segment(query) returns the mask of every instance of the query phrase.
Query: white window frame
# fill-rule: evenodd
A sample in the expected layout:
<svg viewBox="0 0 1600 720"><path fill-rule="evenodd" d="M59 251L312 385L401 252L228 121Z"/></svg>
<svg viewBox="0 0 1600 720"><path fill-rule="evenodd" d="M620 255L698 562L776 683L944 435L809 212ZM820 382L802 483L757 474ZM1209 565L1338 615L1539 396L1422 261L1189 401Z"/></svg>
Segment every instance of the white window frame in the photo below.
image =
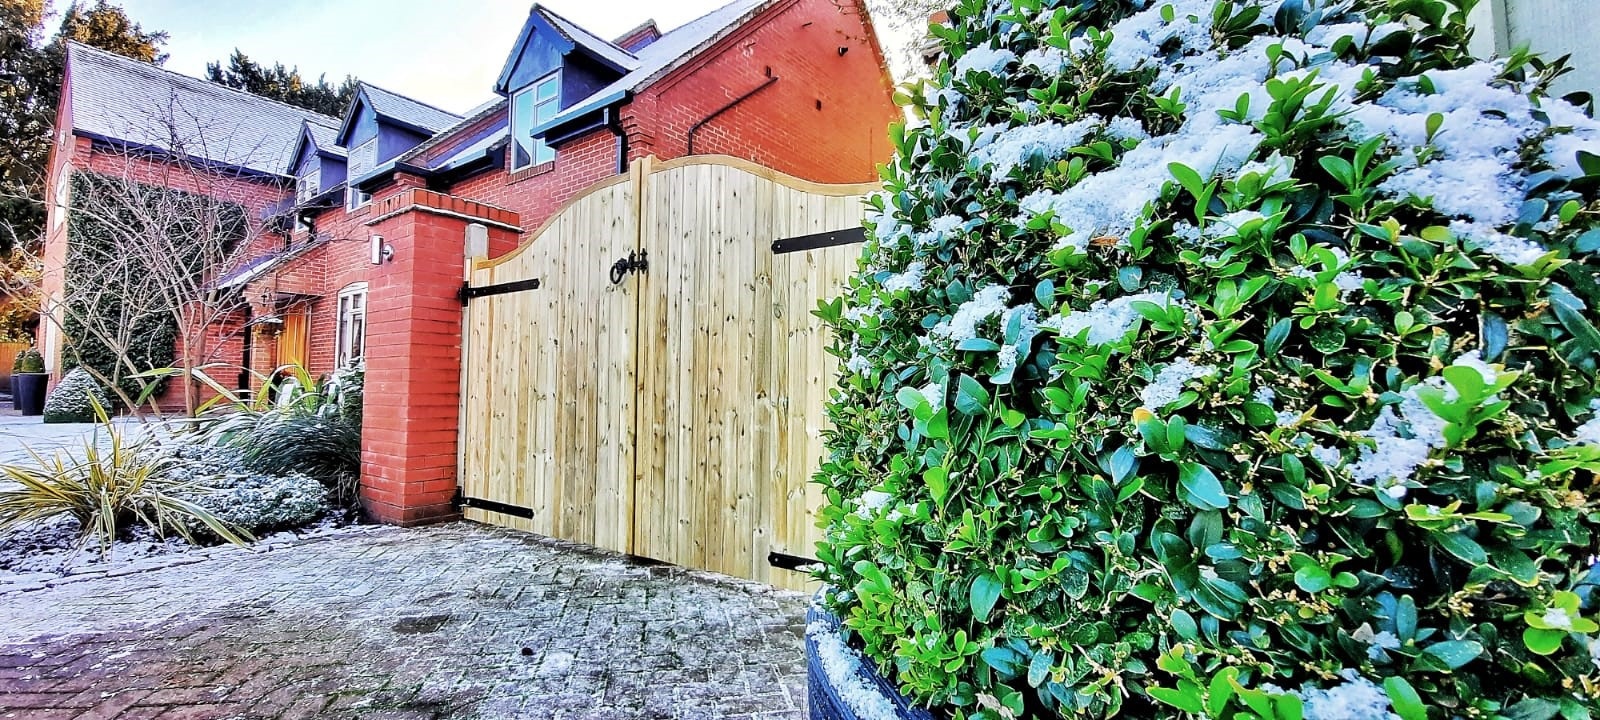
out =
<svg viewBox="0 0 1600 720"><path fill-rule="evenodd" d="M513 94L510 110L510 124L513 141L510 149L511 155L510 170L514 172L555 161L558 152L541 139L530 137L531 126L555 116L560 111L561 95L561 70L556 70ZM532 99L529 109L532 117L523 116L519 118L518 107L519 99L531 93ZM519 163L520 135L529 134L528 159L524 162ZM553 94L542 99L538 96L539 89L553 88Z"/></svg>
<svg viewBox="0 0 1600 720"><path fill-rule="evenodd" d="M336 367L342 368L361 363L364 359L366 332L366 315L368 299L368 286L366 282L358 282L347 286L338 293L336 315Z"/></svg>
<svg viewBox="0 0 1600 720"><path fill-rule="evenodd" d="M346 199L346 206L347 210L352 211L359 209L371 203L372 198L371 194L358 188L352 184L347 186Z"/></svg>
<svg viewBox="0 0 1600 720"><path fill-rule="evenodd" d="M347 163L347 171L348 177L346 197L346 207L349 212L368 205L372 200L371 194L356 188L355 182L377 166L378 137L376 136L350 150Z"/></svg>
<svg viewBox="0 0 1600 720"><path fill-rule="evenodd" d="M317 196L320 192L320 167L314 167L297 179L297 202L302 204Z"/></svg>

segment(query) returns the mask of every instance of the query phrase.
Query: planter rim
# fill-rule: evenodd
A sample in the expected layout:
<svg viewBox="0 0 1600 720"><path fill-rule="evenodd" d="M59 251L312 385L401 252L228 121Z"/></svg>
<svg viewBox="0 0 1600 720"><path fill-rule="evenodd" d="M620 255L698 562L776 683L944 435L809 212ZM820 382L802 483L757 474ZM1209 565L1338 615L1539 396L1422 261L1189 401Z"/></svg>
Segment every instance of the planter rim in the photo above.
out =
<svg viewBox="0 0 1600 720"><path fill-rule="evenodd" d="M855 667L847 681L854 685L854 693L845 692L824 667L819 654L819 634L830 635L842 644L841 623L837 617L819 604L824 589L815 596L806 616L807 626L805 641L808 667L809 703L813 720L864 720L845 698L857 693L870 691L881 697L893 712L895 720L935 720L927 710L913 706L913 702L902 695L894 684L880 675L871 661L846 644L842 650L854 657Z"/></svg>

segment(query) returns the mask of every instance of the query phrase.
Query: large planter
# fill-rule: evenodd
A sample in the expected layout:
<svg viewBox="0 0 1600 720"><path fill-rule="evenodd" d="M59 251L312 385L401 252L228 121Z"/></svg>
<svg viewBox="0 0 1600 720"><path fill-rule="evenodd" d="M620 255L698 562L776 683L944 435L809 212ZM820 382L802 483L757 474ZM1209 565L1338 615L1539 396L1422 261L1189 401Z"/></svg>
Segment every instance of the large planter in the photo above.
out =
<svg viewBox="0 0 1600 720"><path fill-rule="evenodd" d="M883 720L890 717L899 720L934 720L926 710L916 708L854 650L847 647L839 633L839 619L814 604L807 614L806 648L808 667L809 704L811 720Z"/></svg>
<svg viewBox="0 0 1600 720"><path fill-rule="evenodd" d="M25 416L39 416L43 414L49 376L47 373L19 373L12 376L13 406Z"/></svg>

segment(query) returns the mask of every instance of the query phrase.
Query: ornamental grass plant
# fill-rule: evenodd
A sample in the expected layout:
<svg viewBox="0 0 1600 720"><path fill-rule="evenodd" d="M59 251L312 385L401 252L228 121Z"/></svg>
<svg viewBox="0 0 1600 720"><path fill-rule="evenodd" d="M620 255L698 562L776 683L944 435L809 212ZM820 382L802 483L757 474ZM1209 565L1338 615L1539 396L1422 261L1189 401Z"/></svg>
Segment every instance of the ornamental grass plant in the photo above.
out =
<svg viewBox="0 0 1600 720"><path fill-rule="evenodd" d="M1550 84L1566 67L1524 52L1487 62L1468 55L1467 3L1442 0L990 0L965 0L935 32L946 50L931 79L901 93L915 119L891 131L898 152L871 207L863 266L842 297L821 307L843 367L830 403L824 467L823 603L841 618L855 647L913 698L949 718L1184 717L1314 720L1592 717L1600 700L1600 573L1595 570L1600 432L1600 329L1600 130L1583 98L1553 97Z"/></svg>
<svg viewBox="0 0 1600 720"><path fill-rule="evenodd" d="M144 451L140 443L127 441L96 398L89 400L100 426L74 452L62 451L49 458L30 452L32 463L0 465L0 534L65 517L76 521L85 542L96 542L102 554L108 554L122 531L135 524L146 526L158 534L175 534L193 543L197 529L241 546L251 539L248 533L223 520L192 497L208 493L210 488L170 473L171 459Z"/></svg>

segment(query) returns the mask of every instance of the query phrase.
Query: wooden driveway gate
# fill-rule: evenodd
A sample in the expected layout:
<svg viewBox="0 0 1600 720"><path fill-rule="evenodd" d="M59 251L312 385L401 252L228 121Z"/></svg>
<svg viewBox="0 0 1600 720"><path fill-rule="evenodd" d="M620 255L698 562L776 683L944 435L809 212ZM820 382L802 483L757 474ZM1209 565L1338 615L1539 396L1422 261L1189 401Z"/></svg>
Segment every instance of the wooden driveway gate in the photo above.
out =
<svg viewBox="0 0 1600 720"><path fill-rule="evenodd" d="M834 297L857 266L864 195L876 185L819 185L798 180L734 158L701 156L654 164L648 159L577 197L518 249L502 257L474 263L468 286L459 474L466 517L679 564L792 587L804 586L805 576L771 567L768 555L811 557L818 534L813 515L821 494L808 483L822 456L823 405L838 361L826 353L825 327L812 314L819 300Z"/></svg>

